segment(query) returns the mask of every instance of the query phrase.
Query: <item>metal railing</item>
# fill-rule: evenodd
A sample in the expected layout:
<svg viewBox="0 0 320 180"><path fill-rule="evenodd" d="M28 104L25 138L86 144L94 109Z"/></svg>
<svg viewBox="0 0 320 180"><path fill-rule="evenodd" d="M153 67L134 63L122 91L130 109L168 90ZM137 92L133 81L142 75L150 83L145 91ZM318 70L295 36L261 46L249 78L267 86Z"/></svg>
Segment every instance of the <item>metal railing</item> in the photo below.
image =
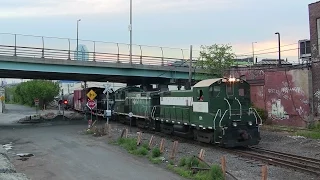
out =
<svg viewBox="0 0 320 180"><path fill-rule="evenodd" d="M67 60L90 61L102 62L125 63L130 63L129 46L128 44L96 41L84 40L79 39L77 47L76 39L27 35L4 33L0 33L0 55L8 56L29 57L51 59ZM188 49L160 47L141 45L133 45L132 64L154 65L167 66L175 65L174 62L189 61L190 50ZM200 53L200 50L192 50L192 54L194 55L193 60L197 60Z"/></svg>

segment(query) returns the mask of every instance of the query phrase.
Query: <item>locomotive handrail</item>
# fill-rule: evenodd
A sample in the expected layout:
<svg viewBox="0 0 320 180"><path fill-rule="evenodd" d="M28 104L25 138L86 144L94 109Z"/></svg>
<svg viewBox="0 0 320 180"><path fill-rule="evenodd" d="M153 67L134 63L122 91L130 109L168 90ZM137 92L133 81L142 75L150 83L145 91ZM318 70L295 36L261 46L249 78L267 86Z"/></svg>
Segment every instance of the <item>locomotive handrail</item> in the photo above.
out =
<svg viewBox="0 0 320 180"><path fill-rule="evenodd" d="M240 119L242 115L242 106L238 98L236 97L234 98L238 101L240 108Z"/></svg>
<svg viewBox="0 0 320 180"><path fill-rule="evenodd" d="M154 120L155 119L154 116L156 108L156 106L153 106L152 109L151 114L151 118Z"/></svg>
<svg viewBox="0 0 320 180"><path fill-rule="evenodd" d="M254 114L256 118L256 124L258 124L256 114L257 114L260 120L260 124L258 125L262 126L263 125L262 120L262 119L258 113L255 108L249 108L251 111L252 109L256 112Z"/></svg>
<svg viewBox="0 0 320 180"><path fill-rule="evenodd" d="M223 115L221 119L220 120L219 125L220 129L222 127L221 124L222 121L224 117L227 112L228 111L230 110L226 110Z"/></svg>
<svg viewBox="0 0 320 180"><path fill-rule="evenodd" d="M218 109L217 113L215 114L214 121L214 130L216 130L216 124L215 124L218 113L220 112L220 118L221 116L221 109Z"/></svg>
<svg viewBox="0 0 320 180"><path fill-rule="evenodd" d="M229 107L229 112L230 110L229 115L229 120L231 117L231 106L229 102L225 97L224 100L228 103Z"/></svg>

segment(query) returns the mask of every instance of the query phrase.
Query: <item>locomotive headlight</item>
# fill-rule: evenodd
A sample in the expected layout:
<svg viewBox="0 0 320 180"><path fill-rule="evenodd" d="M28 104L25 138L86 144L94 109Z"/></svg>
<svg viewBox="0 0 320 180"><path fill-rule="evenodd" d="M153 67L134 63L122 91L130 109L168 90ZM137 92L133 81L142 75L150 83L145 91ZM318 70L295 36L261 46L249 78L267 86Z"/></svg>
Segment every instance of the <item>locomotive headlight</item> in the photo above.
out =
<svg viewBox="0 0 320 180"><path fill-rule="evenodd" d="M253 122L252 124L252 121L250 121L248 122L249 126L252 126Z"/></svg>
<svg viewBox="0 0 320 180"><path fill-rule="evenodd" d="M232 125L235 127L237 127L237 123L235 122L234 121Z"/></svg>

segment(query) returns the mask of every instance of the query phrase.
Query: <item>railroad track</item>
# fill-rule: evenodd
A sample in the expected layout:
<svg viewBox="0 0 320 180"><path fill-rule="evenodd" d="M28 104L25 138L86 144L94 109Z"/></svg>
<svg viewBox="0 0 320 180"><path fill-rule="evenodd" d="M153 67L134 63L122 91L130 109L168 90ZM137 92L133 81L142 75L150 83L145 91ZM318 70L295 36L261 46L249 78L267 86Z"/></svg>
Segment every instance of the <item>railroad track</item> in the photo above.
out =
<svg viewBox="0 0 320 180"><path fill-rule="evenodd" d="M232 154L236 154L240 156L257 160L261 161L267 164L272 165L279 166L296 170L303 172L311 173L320 176L320 159L311 158L292 154L275 151L256 147L252 147L241 149L236 148L232 149L229 149L215 146L211 144L208 144L181 137L177 136L172 136L161 132L157 132L147 129L143 129L135 127L132 127L133 129L140 130L146 133L157 135L161 137L169 138L174 141L177 140L181 142L200 145L204 147L210 148L214 148L221 151L228 152ZM124 126L128 126L128 125L116 122Z"/></svg>
<svg viewBox="0 0 320 180"><path fill-rule="evenodd" d="M292 154L275 151L261 148L253 147L251 147L246 150L240 150L236 149L232 150L227 150L238 155L257 160L264 162L268 164L273 165L289 168L303 172L306 172L314 174L320 176L320 159L318 159L307 157Z"/></svg>

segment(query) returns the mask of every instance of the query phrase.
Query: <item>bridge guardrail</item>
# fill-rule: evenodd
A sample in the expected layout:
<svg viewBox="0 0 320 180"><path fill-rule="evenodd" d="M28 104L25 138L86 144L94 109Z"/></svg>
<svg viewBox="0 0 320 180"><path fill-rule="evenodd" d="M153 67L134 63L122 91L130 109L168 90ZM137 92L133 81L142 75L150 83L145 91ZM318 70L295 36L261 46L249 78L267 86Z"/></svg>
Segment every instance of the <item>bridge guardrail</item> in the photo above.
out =
<svg viewBox="0 0 320 180"><path fill-rule="evenodd" d="M52 37L25 35L5 33L0 33L0 55L24 57L32 57L39 58L68 60L89 61L103 62L126 63L130 63L129 44L113 43L97 41L78 40L80 49L77 50L77 43L75 43L76 39ZM154 65L161 66L169 66L173 64L177 61L184 61L188 64L189 58L190 50L186 49L173 48L137 45L133 45L132 60L132 64ZM198 50L193 50L193 60L195 60L200 53ZM127 49L122 47L127 45Z"/></svg>

